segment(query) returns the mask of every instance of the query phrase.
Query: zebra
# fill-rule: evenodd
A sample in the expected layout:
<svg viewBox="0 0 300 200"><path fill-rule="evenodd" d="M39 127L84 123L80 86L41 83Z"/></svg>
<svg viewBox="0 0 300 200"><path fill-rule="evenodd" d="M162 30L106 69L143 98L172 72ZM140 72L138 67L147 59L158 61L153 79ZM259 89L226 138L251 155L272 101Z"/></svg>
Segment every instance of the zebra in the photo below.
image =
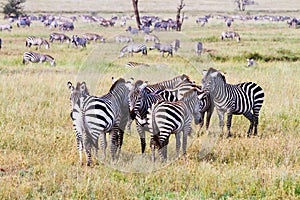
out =
<svg viewBox="0 0 300 200"><path fill-rule="evenodd" d="M87 39L85 40L90 41L92 40L96 42L98 40L99 40L104 43L105 43L105 40L103 36L93 33L86 33L82 35L82 38Z"/></svg>
<svg viewBox="0 0 300 200"><path fill-rule="evenodd" d="M54 32L55 33L51 33L49 37L49 42L51 42L51 43L55 40L61 41L60 42L60 43L64 43L62 42L67 41L68 45L71 41L71 39L66 35L62 33L58 33Z"/></svg>
<svg viewBox="0 0 300 200"><path fill-rule="evenodd" d="M156 43L150 47L149 50L157 49L158 50L161 52L161 56L164 57L164 53L167 52L168 54L167 56L171 55L172 57L173 55L173 48L171 44L166 44Z"/></svg>
<svg viewBox="0 0 300 200"><path fill-rule="evenodd" d="M148 82L137 81L133 90L129 94L129 101L130 113L131 119L136 121L136 127L140 137L141 142L142 154L144 153L146 144L145 139L145 131L148 131L147 122L146 117L147 111L150 106L151 105L159 100L172 101L176 101L181 99L181 94L187 87L192 88L188 86L188 84L193 85L193 83L188 79L186 75L181 75L183 76L178 76L170 80L161 82L153 85L148 85ZM175 89L177 86L177 91L169 91L165 88ZM127 126L128 130L132 122L130 120Z"/></svg>
<svg viewBox="0 0 300 200"><path fill-rule="evenodd" d="M45 49L49 49L50 47L50 46L47 40L46 40L42 38L33 36L30 36L26 38L25 46L27 47L31 47L33 45L38 46L38 48L41 48L42 45L46 46L45 47Z"/></svg>
<svg viewBox="0 0 300 200"><path fill-rule="evenodd" d="M130 68L143 67L148 67L151 65L143 63L133 62L129 61L131 62L128 62L125 66Z"/></svg>
<svg viewBox="0 0 300 200"><path fill-rule="evenodd" d="M141 43L131 43L133 44L129 44L123 47L120 51L120 53L119 58L124 56L127 51L129 55L133 56L133 53L137 53L142 52L142 55L147 55L147 46L145 44Z"/></svg>
<svg viewBox="0 0 300 200"><path fill-rule="evenodd" d="M98 140L101 135L102 160L106 160L106 149L107 145L106 138L106 133L110 132L110 148L112 159L113 160L119 155L123 141L123 134L129 116L128 99L129 88L124 79L121 78L114 82L107 94L100 97L92 96L82 91L88 91L85 82L77 83L76 89L72 89L70 82L68 86L71 91L72 118L75 125L73 124L76 130L78 138L77 139L77 144L81 145L79 149L82 149L82 143L81 139L85 131L85 137L84 146L87 157L87 163L88 167L92 163L91 156L91 151L92 145L96 150L96 159L98 152ZM80 114L75 114L76 112L80 112Z"/></svg>
<svg viewBox="0 0 300 200"><path fill-rule="evenodd" d="M221 36L221 40L224 40L224 38L232 38L230 39L236 38L237 42L240 42L240 35L236 32L229 31L227 32L222 32Z"/></svg>
<svg viewBox="0 0 300 200"><path fill-rule="evenodd" d="M73 31L74 29L74 24L71 22L65 22L59 25L59 30Z"/></svg>
<svg viewBox="0 0 300 200"><path fill-rule="evenodd" d="M255 83L251 82L246 82L234 85L226 83L225 76L215 69L211 68L207 71L203 71L202 76L203 74L202 82L203 90L209 92L213 100L217 110L219 118L219 124L223 131L224 123L224 113L227 112L227 136L230 137L231 135L230 131L232 118L232 115L242 114L250 121L250 125L247 134L248 138L252 134L254 126L254 135L257 135L257 130L259 114L261 108L264 100L264 91L260 86ZM250 113L252 109L253 113Z"/></svg>
<svg viewBox="0 0 300 200"><path fill-rule="evenodd" d="M176 142L176 154L179 158L180 145L180 132L183 132L183 143L182 148L184 157L186 156L187 140L187 136L191 134L191 129L192 117L196 125L200 122L201 118L199 110L200 110L200 105L199 98L200 100L205 93L201 93L196 89L190 89L192 90L186 93L181 101L172 102L160 101L148 109L147 119L149 123L149 128L151 135L151 139L152 161L155 162L155 147L159 147L158 148L159 153L163 160L163 161L167 161L167 147L169 140L170 135L173 133L175 134Z"/></svg>
<svg viewBox="0 0 300 200"><path fill-rule="evenodd" d="M247 67L250 67L256 65L256 61L255 63L254 59L247 59Z"/></svg>
<svg viewBox="0 0 300 200"><path fill-rule="evenodd" d="M4 25L0 25L0 31L5 30L9 31L10 33L12 29L12 25L10 24L6 24Z"/></svg>
<svg viewBox="0 0 300 200"><path fill-rule="evenodd" d="M133 35L137 35L139 32L140 31L136 28L133 28L130 26L125 30L128 31Z"/></svg>
<svg viewBox="0 0 300 200"><path fill-rule="evenodd" d="M231 27L232 23L234 20L233 18L229 18L225 19L226 26L229 28Z"/></svg>
<svg viewBox="0 0 300 200"><path fill-rule="evenodd" d="M86 39L82 38L81 38L77 35L73 35L72 38L72 42L75 47L78 48L79 45L83 46L81 47L86 47Z"/></svg>
<svg viewBox="0 0 300 200"><path fill-rule="evenodd" d="M23 27L27 26L30 27L31 23L30 19L27 18L23 18L17 21L17 27L23 26Z"/></svg>
<svg viewBox="0 0 300 200"><path fill-rule="evenodd" d="M44 54L42 54L34 52L24 52L23 57L23 64L24 64L28 61L35 63L41 62L39 63L41 63L46 61L50 63L51 66L55 66L56 65L55 60L52 56Z"/></svg>
<svg viewBox="0 0 300 200"><path fill-rule="evenodd" d="M116 36L115 39L116 43L129 43L134 41L132 37L128 36L118 35L120 36Z"/></svg>
<svg viewBox="0 0 300 200"><path fill-rule="evenodd" d="M180 40L177 39L172 42L172 46L175 52L177 52L180 47Z"/></svg>
<svg viewBox="0 0 300 200"><path fill-rule="evenodd" d="M195 53L197 56L201 55L201 54L203 50L203 46L202 42L199 42L195 43L195 48L194 46L195 52Z"/></svg>
<svg viewBox="0 0 300 200"><path fill-rule="evenodd" d="M144 39L145 42L152 41L150 42L159 43L160 42L159 38L155 35L151 34L145 34Z"/></svg>

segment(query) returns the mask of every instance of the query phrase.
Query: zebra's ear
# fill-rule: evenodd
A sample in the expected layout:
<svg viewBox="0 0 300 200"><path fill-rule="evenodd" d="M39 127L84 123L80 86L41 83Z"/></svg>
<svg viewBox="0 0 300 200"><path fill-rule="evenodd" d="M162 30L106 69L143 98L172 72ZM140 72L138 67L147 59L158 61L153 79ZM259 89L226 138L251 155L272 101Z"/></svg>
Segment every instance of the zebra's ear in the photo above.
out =
<svg viewBox="0 0 300 200"><path fill-rule="evenodd" d="M70 81L68 81L67 85L69 90L73 91L74 89L74 87Z"/></svg>
<svg viewBox="0 0 300 200"><path fill-rule="evenodd" d="M113 76L112 79L112 84L114 84L116 80Z"/></svg>
<svg viewBox="0 0 300 200"><path fill-rule="evenodd" d="M199 93L198 98L199 100L203 99L206 95L206 92L204 92L200 94Z"/></svg>
<svg viewBox="0 0 300 200"><path fill-rule="evenodd" d="M80 90L83 91L87 90L86 83L84 82L83 81L80 85Z"/></svg>
<svg viewBox="0 0 300 200"><path fill-rule="evenodd" d="M148 81L144 81L144 83L138 87L140 88L138 89L142 90L148 85Z"/></svg>
<svg viewBox="0 0 300 200"><path fill-rule="evenodd" d="M134 79L132 76L125 84L125 85L131 92L134 88L134 84L133 86Z"/></svg>
<svg viewBox="0 0 300 200"><path fill-rule="evenodd" d="M202 76L205 77L206 76L208 71L207 70L203 70L202 72Z"/></svg>

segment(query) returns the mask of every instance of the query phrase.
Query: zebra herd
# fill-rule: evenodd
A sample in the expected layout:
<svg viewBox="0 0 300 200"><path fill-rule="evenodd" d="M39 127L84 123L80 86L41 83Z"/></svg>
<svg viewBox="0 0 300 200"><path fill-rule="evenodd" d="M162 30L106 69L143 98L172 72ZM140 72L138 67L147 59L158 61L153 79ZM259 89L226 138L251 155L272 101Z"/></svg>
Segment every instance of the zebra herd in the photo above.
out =
<svg viewBox="0 0 300 200"><path fill-rule="evenodd" d="M113 78L113 83L108 93L100 97L90 95L85 82L78 82L75 86L70 82L66 83L70 91L71 117L74 129L76 134L77 146L79 153L79 160L82 164L82 152L85 148L87 163L89 166L92 162L91 148L95 148L95 156L98 160L98 141L100 136L102 153L102 160L106 161L106 150L107 146L106 133L109 133L110 140L109 144L112 162L117 160L120 155L124 137L125 128L131 125L132 121L136 121L136 127L140 138L142 155L145 153L146 145L146 131L150 132L150 148L152 152L152 161L155 162L155 150L157 149L162 161L167 161L167 148L171 134L175 134L176 148L176 155L179 156L180 148L182 146L183 157L187 154L187 139L192 133L191 125L193 120L196 125L203 126L204 116L206 112L206 130L208 130L211 116L215 107L219 118L220 127L223 129L224 123L224 114L227 113L227 137L232 136L231 131L231 127L232 115L238 115L242 114L251 122L247 132L247 136L255 135L259 134L257 130L259 113L264 100L264 92L260 86L252 82L245 82L234 85L226 83L225 76L218 70L211 68L203 72L202 81L202 86L198 85L185 74L177 76L172 79L153 84L150 84L146 81L138 80L134 82L133 77L127 81L122 78L115 80Z"/></svg>

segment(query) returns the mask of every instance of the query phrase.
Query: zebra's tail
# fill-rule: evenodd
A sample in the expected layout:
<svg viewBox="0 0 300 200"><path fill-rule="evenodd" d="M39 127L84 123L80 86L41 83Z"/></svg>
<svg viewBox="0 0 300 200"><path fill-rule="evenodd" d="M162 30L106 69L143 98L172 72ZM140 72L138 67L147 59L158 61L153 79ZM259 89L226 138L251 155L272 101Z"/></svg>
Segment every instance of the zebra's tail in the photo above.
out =
<svg viewBox="0 0 300 200"><path fill-rule="evenodd" d="M157 146L160 150L162 147L162 145L160 141L159 136L160 134L159 129L156 122L155 115L156 111L159 106L160 102L158 102L151 106L148 110L147 120L149 124L149 132L151 133L153 141L156 147Z"/></svg>

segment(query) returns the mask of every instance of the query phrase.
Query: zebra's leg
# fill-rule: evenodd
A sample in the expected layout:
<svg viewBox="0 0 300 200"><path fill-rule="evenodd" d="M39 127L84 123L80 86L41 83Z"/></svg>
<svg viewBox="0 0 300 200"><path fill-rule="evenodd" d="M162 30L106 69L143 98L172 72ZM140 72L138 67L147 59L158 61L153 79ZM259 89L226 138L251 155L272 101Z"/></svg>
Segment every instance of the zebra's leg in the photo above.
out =
<svg viewBox="0 0 300 200"><path fill-rule="evenodd" d="M89 140L86 136L84 147L85 145L86 154L87 162L87 166L90 166L92 162L91 155L91 145Z"/></svg>
<svg viewBox="0 0 300 200"><path fill-rule="evenodd" d="M257 136L258 132L257 130L259 119L258 120L259 115L258 114L256 115L255 113L253 118L255 119L253 119L254 129L254 136Z"/></svg>
<svg viewBox="0 0 300 200"><path fill-rule="evenodd" d="M131 135L131 125L133 121L131 118L130 118L127 123L126 127L126 131L128 135Z"/></svg>
<svg viewBox="0 0 300 200"><path fill-rule="evenodd" d="M178 158L180 153L181 142L180 139L180 133L175 133L176 141L176 158Z"/></svg>
<svg viewBox="0 0 300 200"><path fill-rule="evenodd" d="M155 143L152 136L151 135L150 144L150 145L152 153L152 161L154 164L155 160Z"/></svg>
<svg viewBox="0 0 300 200"><path fill-rule="evenodd" d="M223 134L224 122L224 114L225 112L221 110L217 110L217 112L219 119L219 125L221 129L221 130Z"/></svg>
<svg viewBox="0 0 300 200"><path fill-rule="evenodd" d="M119 126L115 125L110 133L110 149L112 160L113 161L114 161L116 157L116 153L118 146L118 127Z"/></svg>
<svg viewBox="0 0 300 200"><path fill-rule="evenodd" d="M213 114L214 108L213 102L211 100L211 104L209 108L206 112L207 113L206 116L206 130L207 132L209 127L212 114Z"/></svg>
<svg viewBox="0 0 300 200"><path fill-rule="evenodd" d="M136 124L137 130L138 132L140 137L141 145L142 154L144 154L146 146L145 133L144 127L141 127L143 126L137 124L137 126Z"/></svg>
<svg viewBox="0 0 300 200"><path fill-rule="evenodd" d="M191 124L187 125L186 125L183 130L183 143L182 145L183 155L186 160L187 143L187 136L190 135L191 131Z"/></svg>
<svg viewBox="0 0 300 200"><path fill-rule="evenodd" d="M254 122L253 114L249 111L249 112L242 114L250 121L250 125L247 133L247 137L250 137L251 133L252 134Z"/></svg>
<svg viewBox="0 0 300 200"><path fill-rule="evenodd" d="M121 152L121 148L123 143L124 130L120 129L119 130L119 134L118 138L119 142L118 140L118 146L117 159L119 158Z"/></svg>
<svg viewBox="0 0 300 200"><path fill-rule="evenodd" d="M101 142L102 156L102 160L105 161L106 159L106 150L107 146L106 133L102 132L100 133L101 137Z"/></svg>
<svg viewBox="0 0 300 200"><path fill-rule="evenodd" d="M228 112L227 117L227 136L228 138L232 136L230 132L231 125L232 121L232 113L230 112Z"/></svg>

